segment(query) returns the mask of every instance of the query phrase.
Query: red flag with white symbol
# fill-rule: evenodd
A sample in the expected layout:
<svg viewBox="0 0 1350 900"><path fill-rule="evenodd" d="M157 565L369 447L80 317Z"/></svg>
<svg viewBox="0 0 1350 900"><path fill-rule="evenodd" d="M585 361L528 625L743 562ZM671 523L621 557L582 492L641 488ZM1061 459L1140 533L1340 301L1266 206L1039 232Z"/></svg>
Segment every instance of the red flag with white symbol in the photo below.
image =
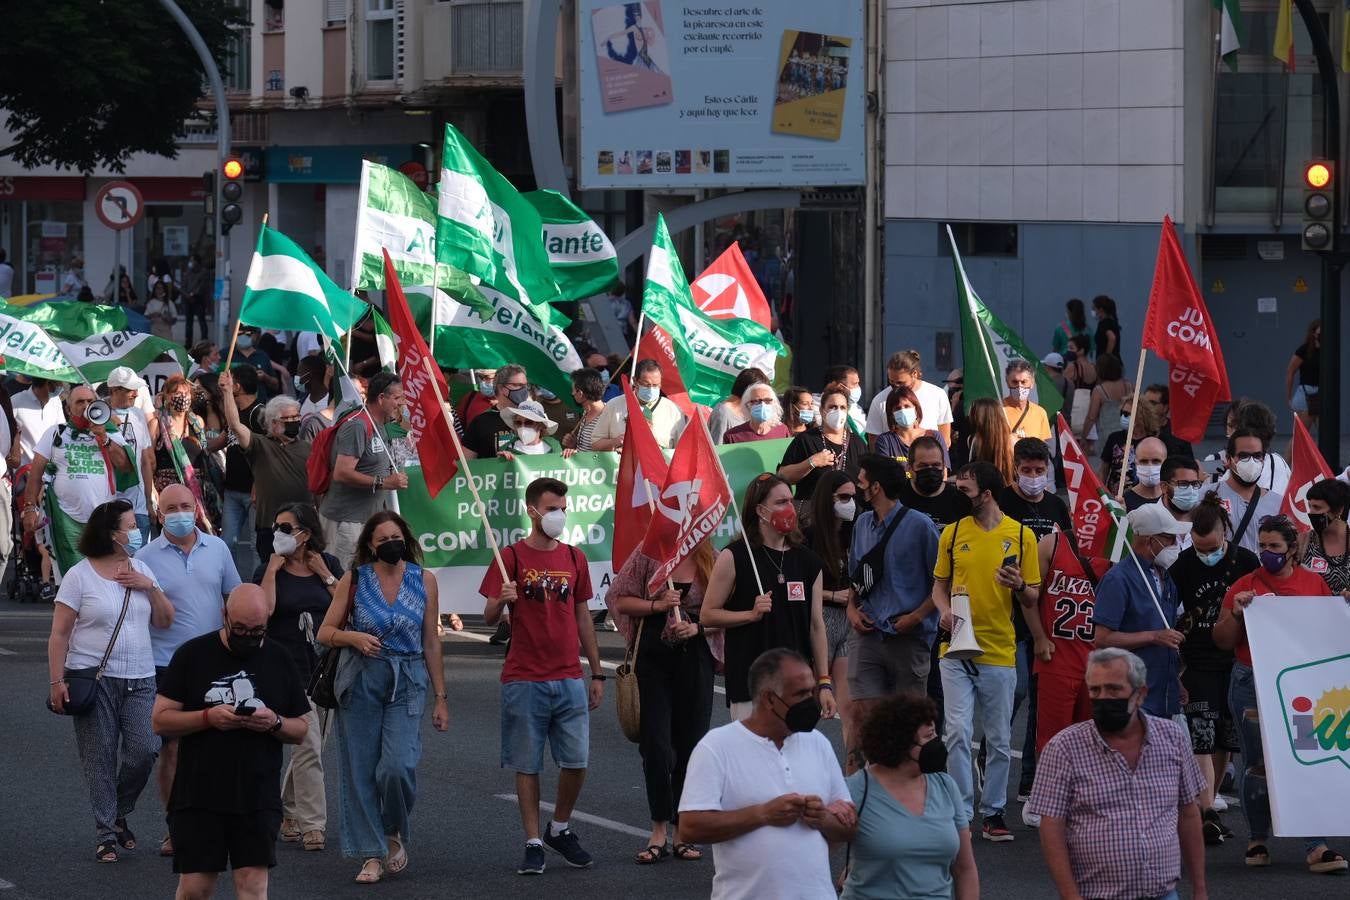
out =
<svg viewBox="0 0 1350 900"><path fill-rule="evenodd" d="M668 464L650 429L626 376L620 376L627 406L624 442L621 451L615 496L612 570L616 573L640 543L651 525L654 503L667 477Z"/></svg>
<svg viewBox="0 0 1350 900"><path fill-rule="evenodd" d="M1308 516L1306 496L1308 489L1318 481L1333 478L1334 474L1323 458L1309 432L1299 418L1295 416L1291 474L1284 497L1281 512L1292 520L1300 532L1310 531L1312 526Z"/></svg>
<svg viewBox="0 0 1350 900"><path fill-rule="evenodd" d="M1075 540L1082 555L1087 558L1103 557L1118 562L1125 553L1126 529L1123 522L1126 511L1114 498L1107 494L1088 459L1074 439L1071 430L1062 413L1057 415L1057 430L1066 482Z"/></svg>
<svg viewBox="0 0 1350 900"><path fill-rule="evenodd" d="M1171 387L1171 421L1173 434L1188 442L1202 441L1215 404L1232 399L1228 376L1215 328L1178 240L1170 217L1164 217L1154 277L1144 328L1143 345L1168 362Z"/></svg>
<svg viewBox="0 0 1350 900"><path fill-rule="evenodd" d="M772 328L769 304L737 243L733 243L690 284L693 299L697 307L713 319L745 318L753 320L767 329Z"/></svg>
<svg viewBox="0 0 1350 900"><path fill-rule="evenodd" d="M673 571L691 554L699 542L713 534L726 515L731 499L730 488L703 418L697 417L688 423L677 445L643 544L643 554L659 562L648 583L649 593L660 592Z"/></svg>
<svg viewBox="0 0 1350 900"><path fill-rule="evenodd" d="M653 325L639 339L635 353L639 362L645 359L655 359L662 367L662 393L674 403L686 417L694 418L696 406L689 397L681 376L674 352L673 344L668 333L658 326Z"/></svg>

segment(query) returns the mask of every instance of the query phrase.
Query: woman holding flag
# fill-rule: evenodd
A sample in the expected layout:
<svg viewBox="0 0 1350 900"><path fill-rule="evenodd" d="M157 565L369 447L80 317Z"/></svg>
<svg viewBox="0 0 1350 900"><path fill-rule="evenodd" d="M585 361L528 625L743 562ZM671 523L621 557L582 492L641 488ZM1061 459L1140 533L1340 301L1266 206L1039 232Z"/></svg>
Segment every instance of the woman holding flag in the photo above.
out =
<svg viewBox="0 0 1350 900"><path fill-rule="evenodd" d="M155 442L155 461L154 490L156 494L170 484L183 484L191 490L198 503L199 524L211 534L219 533L221 506L211 480L197 478L197 465L202 456L205 440L203 421L192 411L193 388L183 375L174 375L167 380L161 394L161 403L157 414L158 436Z"/></svg>

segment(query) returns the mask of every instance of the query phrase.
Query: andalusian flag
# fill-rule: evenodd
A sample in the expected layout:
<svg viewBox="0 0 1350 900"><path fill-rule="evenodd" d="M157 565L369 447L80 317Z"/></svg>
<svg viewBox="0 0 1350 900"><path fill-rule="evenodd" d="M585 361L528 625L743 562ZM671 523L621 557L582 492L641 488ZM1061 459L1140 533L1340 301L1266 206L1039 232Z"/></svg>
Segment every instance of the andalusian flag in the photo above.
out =
<svg viewBox="0 0 1350 900"><path fill-rule="evenodd" d="M372 315L376 346L381 368L393 374L398 374L398 357L397 340L391 325L378 310L372 309Z"/></svg>
<svg viewBox="0 0 1350 900"><path fill-rule="evenodd" d="M561 193L549 190L537 190L521 195L537 210L543 225L542 239L551 265L554 280L563 299L579 300L605 292L619 280L620 272L616 250L601 228L579 207Z"/></svg>
<svg viewBox="0 0 1350 900"><path fill-rule="evenodd" d="M1032 351L1016 333L993 314L982 302L967 277L954 237L948 225L948 233L954 261L958 311L961 329L966 402L982 398L1001 399L1005 394L1005 368L1007 363L1015 359L1025 360L1033 365L1036 375L1032 399L1044 407L1048 416L1053 416L1063 407L1063 398Z"/></svg>
<svg viewBox="0 0 1350 900"><path fill-rule="evenodd" d="M11 317L40 326L52 337L68 339L80 339L92 334L129 330L129 322L125 307L94 304L75 301L58 301L54 300L27 306L0 304L0 311Z"/></svg>
<svg viewBox="0 0 1350 900"><path fill-rule="evenodd" d="M364 315L370 307L364 302L338 287L291 238L263 225L260 231L256 249L248 272L239 315L240 322L262 328L318 331L334 339L341 339Z"/></svg>
<svg viewBox="0 0 1350 900"><path fill-rule="evenodd" d="M1295 71L1295 56L1293 30L1293 15L1292 0L1280 0L1274 43L1273 56L1283 62L1289 71Z"/></svg>
<svg viewBox="0 0 1350 900"><path fill-rule="evenodd" d="M694 403L713 406L729 394L734 381L741 371L755 366L768 375L773 373L776 358L785 352L782 343L764 327L749 319L714 320L694 305L689 286L662 216L658 214L653 242L649 255L642 307L644 315L670 335L681 377Z"/></svg>
<svg viewBox="0 0 1350 900"><path fill-rule="evenodd" d="M140 332L122 330L96 333L82 339L58 341L58 346L67 358L89 382L105 382L112 370L120 366L127 366L139 374L166 354L171 356L185 371L191 362L181 343Z"/></svg>
<svg viewBox="0 0 1350 900"><path fill-rule="evenodd" d="M1240 0L1212 0L1214 8L1220 11L1221 16L1220 29L1220 53L1223 60L1234 73L1238 70L1238 54L1245 40L1245 28L1240 7Z"/></svg>
<svg viewBox="0 0 1350 900"><path fill-rule="evenodd" d="M57 381L77 383L83 380L60 348L57 340L40 325L14 317L11 313L12 307L5 306L0 318L0 371Z"/></svg>

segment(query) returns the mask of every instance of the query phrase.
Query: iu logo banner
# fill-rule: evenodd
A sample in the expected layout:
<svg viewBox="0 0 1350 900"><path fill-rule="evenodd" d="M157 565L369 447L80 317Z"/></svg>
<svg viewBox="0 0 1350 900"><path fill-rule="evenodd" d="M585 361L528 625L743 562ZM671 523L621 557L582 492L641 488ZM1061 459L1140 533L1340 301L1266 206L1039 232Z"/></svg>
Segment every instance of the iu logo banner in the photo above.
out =
<svg viewBox="0 0 1350 900"><path fill-rule="evenodd" d="M1118 562L1124 554L1125 529L1118 522L1126 515L1124 509L1106 493L1090 463L1072 436L1062 413L1057 415L1057 431L1069 497L1074 537L1081 554L1088 558L1103 557Z"/></svg>
<svg viewBox="0 0 1350 900"><path fill-rule="evenodd" d="M737 243L733 243L690 284L691 293L697 307L713 319L745 318L753 320L767 329L772 328L769 305Z"/></svg>
<svg viewBox="0 0 1350 900"><path fill-rule="evenodd" d="M643 545L643 553L659 563L648 584L649 592L657 593L678 565L692 553L697 544L715 531L729 509L730 489L705 424L701 417L689 422L676 447L657 505L661 515L653 517Z"/></svg>
<svg viewBox="0 0 1350 900"><path fill-rule="evenodd" d="M1311 530L1306 498L1309 488L1318 481L1334 477L1333 473L1324 460L1306 428L1299 419L1295 416L1291 474L1284 498L1281 512L1292 519L1300 533Z"/></svg>

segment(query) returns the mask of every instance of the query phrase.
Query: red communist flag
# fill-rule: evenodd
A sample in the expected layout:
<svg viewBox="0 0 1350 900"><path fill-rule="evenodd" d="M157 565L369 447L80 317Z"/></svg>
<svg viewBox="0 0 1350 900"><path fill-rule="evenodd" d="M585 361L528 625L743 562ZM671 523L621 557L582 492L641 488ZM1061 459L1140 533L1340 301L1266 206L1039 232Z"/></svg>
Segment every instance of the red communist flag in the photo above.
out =
<svg viewBox="0 0 1350 900"><path fill-rule="evenodd" d="M417 448L423 475L429 495L434 498L457 472L457 454L450 423L433 387L433 374L442 399L449 396L444 377L433 361L430 374L424 360L431 360L431 355L411 313L387 249L384 253L389 322L398 340L398 373L406 399L410 418L409 443Z"/></svg>
<svg viewBox="0 0 1350 900"><path fill-rule="evenodd" d="M1291 474L1283 501L1281 512L1292 520L1301 533L1311 530L1306 498L1307 490L1318 481L1333 478L1334 474L1323 458L1306 427L1295 416ZM1325 560L1313 560L1324 564Z"/></svg>
<svg viewBox="0 0 1350 900"><path fill-rule="evenodd" d="M648 583L648 591L656 594L682 561L690 555L699 542L713 534L725 516L730 504L730 488L703 418L699 417L688 423L677 445L643 544L643 554L659 562Z"/></svg>
<svg viewBox="0 0 1350 900"><path fill-rule="evenodd" d="M620 376L627 406L625 436L621 451L615 496L612 570L616 573L640 543L651 524L654 504L666 479L668 464L647 423L626 376Z"/></svg>
<svg viewBox="0 0 1350 900"><path fill-rule="evenodd" d="M1067 488L1075 538L1080 551L1085 558L1110 558L1118 526L1115 518L1125 514L1107 494L1088 459L1076 442L1068 424L1061 412L1057 417L1057 429Z"/></svg>
<svg viewBox="0 0 1350 900"><path fill-rule="evenodd" d="M1170 217L1164 218L1153 283L1144 327L1143 344L1169 363L1171 421L1173 434L1189 443L1202 440L1215 404L1231 399L1228 375L1215 328L1182 250Z"/></svg>
<svg viewBox="0 0 1350 900"><path fill-rule="evenodd" d="M714 319L744 318L753 320L767 329L772 328L769 305L737 242L732 244L690 284L691 292L697 307Z"/></svg>
<svg viewBox="0 0 1350 900"><path fill-rule="evenodd" d="M660 363L662 371L662 391L680 410L686 417L693 418L695 414L695 405L689 397L677 364L671 339L668 333L658 326L652 325L648 331L640 337L636 350L636 358L639 362L645 359L653 359Z"/></svg>

